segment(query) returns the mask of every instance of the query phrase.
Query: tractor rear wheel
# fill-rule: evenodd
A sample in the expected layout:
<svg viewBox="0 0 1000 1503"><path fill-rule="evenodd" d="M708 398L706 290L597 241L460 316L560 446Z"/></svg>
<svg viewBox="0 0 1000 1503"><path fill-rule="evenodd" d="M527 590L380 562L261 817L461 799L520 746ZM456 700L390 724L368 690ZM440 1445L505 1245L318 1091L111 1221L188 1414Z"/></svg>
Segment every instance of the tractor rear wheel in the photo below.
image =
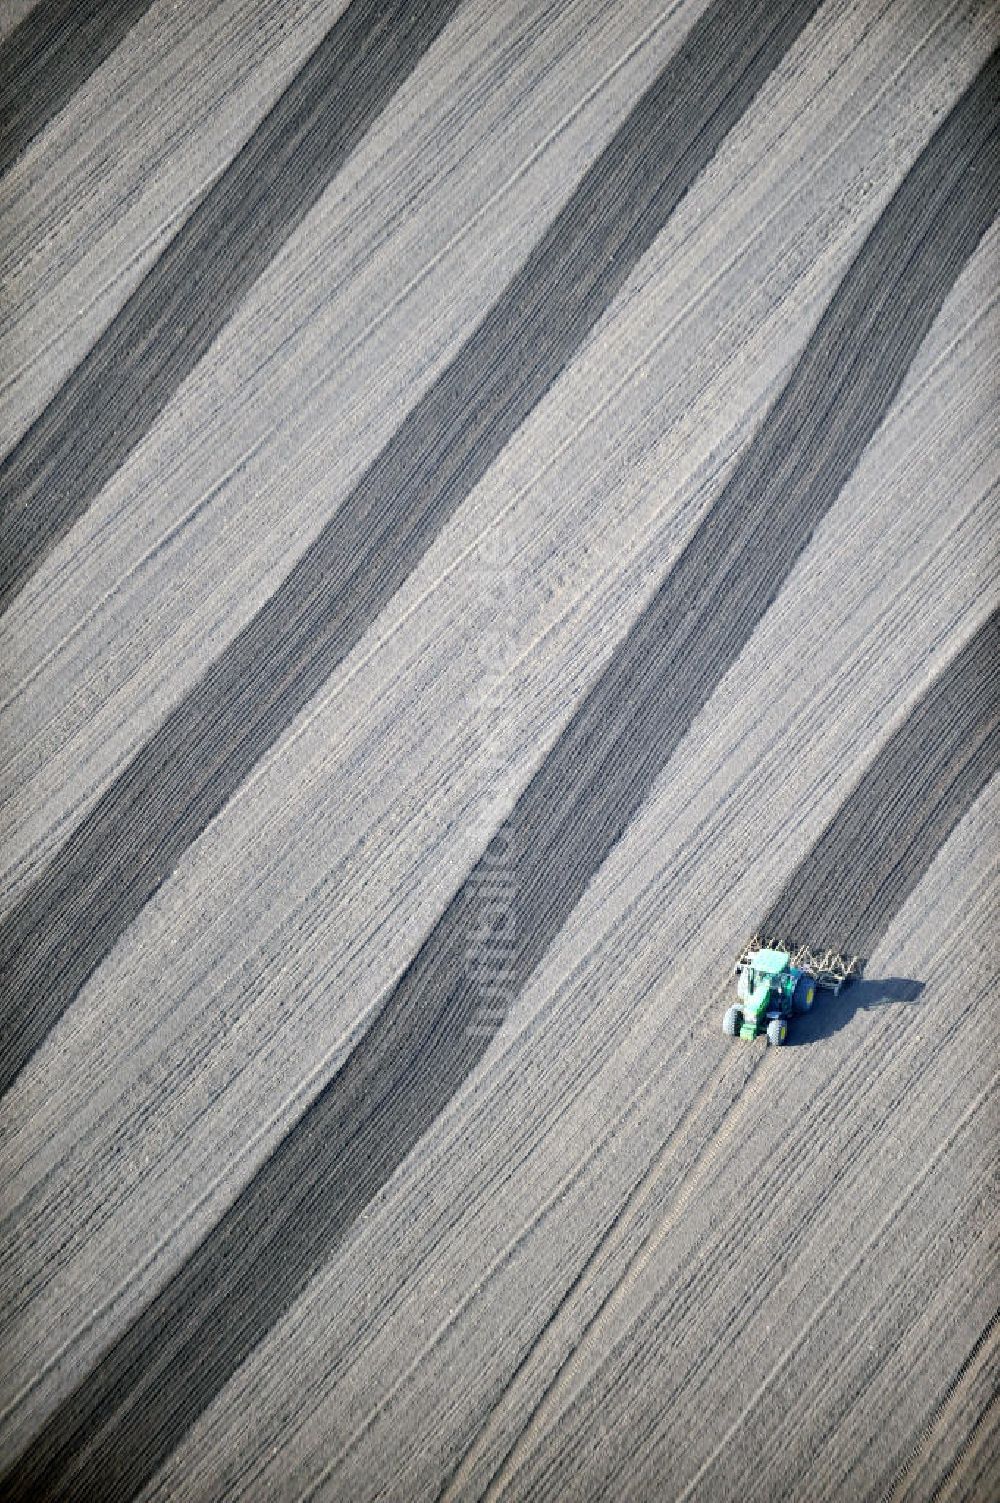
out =
<svg viewBox="0 0 1000 1503"><path fill-rule="evenodd" d="M812 978L804 976L799 980L795 993L795 1010L799 1013L808 1013L813 1007L815 992L815 984Z"/></svg>
<svg viewBox="0 0 1000 1503"><path fill-rule="evenodd" d="M787 1024L784 1018L778 1018L769 1022L767 1029L767 1036L770 1045L779 1046L785 1042L787 1035Z"/></svg>
<svg viewBox="0 0 1000 1503"><path fill-rule="evenodd" d="M723 1023L723 1032L733 1038L739 1034L743 1019L741 1009L732 1005L725 1013Z"/></svg>

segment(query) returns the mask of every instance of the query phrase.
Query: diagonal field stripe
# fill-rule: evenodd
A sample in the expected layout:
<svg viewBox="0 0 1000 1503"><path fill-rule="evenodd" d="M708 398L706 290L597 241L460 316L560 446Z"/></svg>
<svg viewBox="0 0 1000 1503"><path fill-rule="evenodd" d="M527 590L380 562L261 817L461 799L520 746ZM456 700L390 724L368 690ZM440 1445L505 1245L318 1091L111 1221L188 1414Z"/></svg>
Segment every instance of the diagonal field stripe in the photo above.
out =
<svg viewBox="0 0 1000 1503"><path fill-rule="evenodd" d="M1000 766L1000 617L994 611L894 735L774 903L763 925L765 931L868 957L895 915L962 814Z"/></svg>
<svg viewBox="0 0 1000 1503"><path fill-rule="evenodd" d="M458 9L461 0L352 0L218 180L211 187L101 336L0 466L0 607L1 611L141 441L242 300L316 202L359 141Z"/></svg>
<svg viewBox="0 0 1000 1503"><path fill-rule="evenodd" d="M687 190L815 9L816 0L719 0L695 26L589 171L516 276L450 365L417 405L286 580L127 766L0 927L0 971L6 982L0 1009L0 1090L6 1089L113 945L252 769L359 639L571 358Z"/></svg>
<svg viewBox="0 0 1000 1503"><path fill-rule="evenodd" d="M503 1019L504 1005L530 974L777 591L882 419L945 296L996 212L1000 191L993 111L998 75L996 55L952 111L916 162L845 277L763 427L675 566L380 1009L365 1037L195 1252L43 1428L3 1485L10 1499L132 1496L292 1303L467 1077ZM1000 674L985 673L973 725L953 710L968 688L962 653L933 688L936 734L974 738L996 718ZM919 778L936 776L937 760L922 756L909 789L917 824L925 801L941 794ZM952 781L948 818L954 821L977 792L973 777ZM973 656L993 648L994 618L977 635ZM933 854L927 841L914 848L925 865ZM476 971L488 955L492 981Z"/></svg>
<svg viewBox="0 0 1000 1503"><path fill-rule="evenodd" d="M153 0L40 0L14 29L0 49L0 174L7 171L33 140L62 109L75 92L119 44L132 25L148 10Z"/></svg>

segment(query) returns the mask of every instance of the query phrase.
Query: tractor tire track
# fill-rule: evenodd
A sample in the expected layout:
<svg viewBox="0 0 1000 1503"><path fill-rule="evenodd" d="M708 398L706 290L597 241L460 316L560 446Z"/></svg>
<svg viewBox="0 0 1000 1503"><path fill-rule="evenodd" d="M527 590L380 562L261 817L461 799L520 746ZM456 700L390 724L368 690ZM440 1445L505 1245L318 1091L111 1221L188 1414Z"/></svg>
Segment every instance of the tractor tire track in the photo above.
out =
<svg viewBox="0 0 1000 1503"><path fill-rule="evenodd" d="M792 1203L803 1178L822 1183L830 1159L828 1146L836 1134L839 1193L847 1206L865 1195L865 1181L858 1169L868 1138L885 1136L915 1090L934 1083L934 1061L927 1059L915 1074L906 1069L912 1040L886 1016L860 1057L849 1055L817 1109L809 1108L810 1145L777 1167L770 1165L722 1239L696 1258L693 1288L681 1281L682 1297L659 1305L645 1332L641 1350L648 1360L656 1346L669 1351L672 1331L691 1329L743 1247L760 1240L760 1228L768 1223L769 1206ZM751 1340L755 1313L741 1301L723 1322L716 1322L711 1341L699 1343L693 1358L670 1364L673 1397L709 1390L728 1352ZM830 1241L829 1203L823 1190L785 1226L779 1249L783 1269L810 1265L818 1239ZM952 1020L941 1039L941 1047L954 1047L975 1032L977 1008L973 1004ZM900 1314L896 1334L900 1343L926 1311L921 1307ZM836 1497L839 1490L833 1481L820 1484L815 1458L811 1478L814 1496ZM983 1204L979 1185L963 1186L964 1206L971 1211ZM645 1374L640 1360L628 1368L632 1381L641 1381ZM888 1074L894 1076L896 1085L888 1098L880 1090ZM910 1183L896 1208L905 1207L919 1182ZM844 1113L850 1109L857 1123L844 1134ZM816 1427L811 1432L814 1449L818 1449L822 1436ZM767 1482L758 1480L757 1495L767 1496ZM793 1344L801 1348L800 1332L792 1331ZM761 1120L768 1120L766 1102Z"/></svg>
<svg viewBox="0 0 1000 1503"><path fill-rule="evenodd" d="M871 1251L891 1233L903 1207L926 1181L954 1144L970 1127L990 1104L998 1083L994 1081L987 1084L975 1097L907 1185L902 1195L895 1200L874 1230L834 1281L807 1321L754 1391L705 1461L693 1475L677 1499L677 1503L686 1503L745 1421L761 1401L769 1388L802 1347L811 1332L837 1300L842 1289L871 1255Z"/></svg>
<svg viewBox="0 0 1000 1503"><path fill-rule="evenodd" d="M152 0L40 0L13 30L0 48L0 174L6 173L34 139L63 108L74 93L117 47L128 31L150 7Z"/></svg>
<svg viewBox="0 0 1000 1503"><path fill-rule="evenodd" d="M995 55L939 129L904 181L845 278L757 439L646 610L381 1008L365 1037L193 1255L46 1425L6 1482L11 1498L76 1496L95 1489L127 1497L142 1485L267 1331L280 1319L467 1077L502 1022L507 1008L470 973L470 961L487 952L506 960L509 984L516 995L643 800L699 708L732 662L852 469L893 398L946 293L997 211L998 173L991 108L998 77ZM513 912L495 904L497 871L514 873ZM980 718L995 715L996 676L976 703ZM748 567L762 581L759 597L743 589ZM966 775L952 790L971 798L974 779Z"/></svg>
<svg viewBox="0 0 1000 1503"><path fill-rule="evenodd" d="M778 7L755 0L752 14L736 0L716 0L637 104L500 299L431 390L421 399L337 513L276 592L116 779L0 927L0 968L8 982L0 1013L4 1052L0 1091L7 1089L82 986L195 840L361 636L570 359L710 157L812 15L818 0L786 0Z"/></svg>
<svg viewBox="0 0 1000 1503"><path fill-rule="evenodd" d="M949 1384L943 1397L925 1425L911 1453L883 1495L882 1503L899 1503L918 1485L921 1466L925 1463L936 1439L944 1432L955 1433L952 1411L960 1406L966 1389L976 1391L984 1384L991 1389L989 1401L997 1400L996 1375L1000 1370L1000 1312L998 1308L981 1332ZM966 1452L974 1442L977 1424L967 1430L965 1443L955 1456L948 1470L934 1489L934 1497L940 1496L946 1489L950 1478L958 1469ZM976 1423L981 1423L985 1415L985 1408ZM991 1367L995 1376L990 1377Z"/></svg>
<svg viewBox="0 0 1000 1503"><path fill-rule="evenodd" d="M650 1095L662 1085L662 1069L625 1101L618 1117L565 1176L529 1220L505 1246L479 1280L407 1366L390 1391L343 1444L320 1476L310 1485L313 1491L342 1465L377 1422L381 1412L397 1399L414 1375L500 1269L523 1250L529 1238L570 1191L574 1189L620 1131L647 1106ZM707 1103L716 1099L724 1068L718 1068L689 1102L655 1156L664 1159L670 1150L682 1148L691 1135L693 1119L700 1127ZM575 1277L518 1366L520 1371L543 1346L546 1331L558 1321L581 1277ZM619 1224L624 1214L624 1206L602 1233L585 1266L594 1268L607 1261L604 1249L619 1238ZM650 1165L632 1185L625 1206L640 1202L639 1211L648 1201ZM458 1484L455 1478L442 1484L441 1498L451 1495ZM755 1062L749 1052L744 1052L743 1061L753 1069ZM681 1181L689 1166L681 1162L677 1181ZM544 1131L553 1132L555 1124L549 1123ZM464 1479L466 1469L464 1462L461 1471Z"/></svg>
<svg viewBox="0 0 1000 1503"><path fill-rule="evenodd" d="M494 1500L530 1450L535 1436L585 1360L592 1334L600 1330L668 1230L677 1221L728 1146L744 1111L764 1056L763 1049L728 1051L709 1073L675 1131L671 1133L625 1201L617 1217L579 1267L545 1325L525 1351L499 1402L439 1494L439 1503L451 1503L465 1495L491 1453L498 1449L510 1408L515 1404L518 1385L530 1380L531 1367L543 1364L546 1348L570 1341L576 1303L602 1267L621 1257L641 1222L647 1206L656 1194L669 1167L681 1162L681 1171L668 1198L664 1214L625 1259L625 1263L546 1384L540 1398L505 1450L480 1497ZM705 1124L727 1079L743 1074L737 1092L718 1117L711 1132L705 1133ZM707 1147L688 1161L684 1154L692 1139L707 1140Z"/></svg>
<svg viewBox="0 0 1000 1503"><path fill-rule="evenodd" d="M933 1503L964 1503L968 1500L996 1497L1000 1488L1000 1389L994 1379L993 1391L977 1416L951 1467L947 1471L933 1497Z"/></svg>

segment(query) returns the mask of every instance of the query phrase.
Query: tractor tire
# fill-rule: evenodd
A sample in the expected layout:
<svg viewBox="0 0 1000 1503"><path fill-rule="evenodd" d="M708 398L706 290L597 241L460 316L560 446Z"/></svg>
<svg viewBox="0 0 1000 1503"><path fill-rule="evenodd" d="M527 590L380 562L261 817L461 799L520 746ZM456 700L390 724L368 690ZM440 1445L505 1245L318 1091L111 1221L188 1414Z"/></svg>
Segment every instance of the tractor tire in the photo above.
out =
<svg viewBox="0 0 1000 1503"><path fill-rule="evenodd" d="M783 1017L770 1021L767 1028L767 1036L769 1044L776 1047L782 1045L787 1037L787 1022Z"/></svg>
<svg viewBox="0 0 1000 1503"><path fill-rule="evenodd" d="M723 1023L723 1032L730 1037L735 1037L739 1034L743 1019L742 1010L736 1006L732 1006L725 1012Z"/></svg>
<svg viewBox="0 0 1000 1503"><path fill-rule="evenodd" d="M795 997L795 1011L800 1014L805 1014L811 1011L814 1003L815 995L815 982L810 977L803 977L796 988Z"/></svg>

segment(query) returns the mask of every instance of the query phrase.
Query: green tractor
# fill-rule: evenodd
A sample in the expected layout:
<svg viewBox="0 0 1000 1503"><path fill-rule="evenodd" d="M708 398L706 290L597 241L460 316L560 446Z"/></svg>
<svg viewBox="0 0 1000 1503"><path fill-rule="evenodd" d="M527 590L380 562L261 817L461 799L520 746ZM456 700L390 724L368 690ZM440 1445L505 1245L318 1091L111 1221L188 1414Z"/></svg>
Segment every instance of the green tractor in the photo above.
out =
<svg viewBox="0 0 1000 1503"><path fill-rule="evenodd" d="M804 946L793 947L776 938L755 937L745 948L736 964L738 1002L726 1010L722 1029L728 1036L751 1040L766 1032L769 1044L777 1046L786 1042L790 1018L811 1011L817 986L824 987L838 994L844 985L859 974L859 958L844 956L832 951L814 952Z"/></svg>

